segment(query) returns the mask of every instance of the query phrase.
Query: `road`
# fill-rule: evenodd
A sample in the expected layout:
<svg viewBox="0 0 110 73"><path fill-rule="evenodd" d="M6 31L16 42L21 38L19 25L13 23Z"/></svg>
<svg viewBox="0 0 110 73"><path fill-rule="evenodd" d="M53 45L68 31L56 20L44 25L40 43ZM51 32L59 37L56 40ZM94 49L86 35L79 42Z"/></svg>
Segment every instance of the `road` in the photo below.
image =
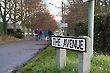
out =
<svg viewBox="0 0 110 73"><path fill-rule="evenodd" d="M39 51L43 50L47 45L47 42L42 41L38 41L24 40L26 41L21 41L5 44L1 44L0 47L0 73L10 73L8 72L12 71L12 69L16 68L16 67L21 65L30 59L36 54L40 52Z"/></svg>

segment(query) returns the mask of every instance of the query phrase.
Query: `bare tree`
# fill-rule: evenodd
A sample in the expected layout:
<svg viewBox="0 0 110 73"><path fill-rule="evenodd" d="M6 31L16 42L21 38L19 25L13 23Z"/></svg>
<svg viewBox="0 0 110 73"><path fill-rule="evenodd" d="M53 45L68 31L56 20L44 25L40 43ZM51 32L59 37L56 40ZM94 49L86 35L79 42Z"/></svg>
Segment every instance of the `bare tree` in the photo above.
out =
<svg viewBox="0 0 110 73"><path fill-rule="evenodd" d="M66 18L69 25L68 24L69 28L68 26L69 29L74 29L76 23L81 22L86 22L87 20L88 12L87 14L88 10L88 6L87 8L88 4L88 2L84 3L83 4L82 0L67 0L69 4L68 7L69 10L67 15ZM110 13L110 0L95 0L95 15L102 15Z"/></svg>
<svg viewBox="0 0 110 73"><path fill-rule="evenodd" d="M66 15L66 21L68 22L68 26L69 32L71 29L71 33L74 33L74 28L76 24L76 23L81 22L86 22L87 18L87 14L88 16L87 11L87 3L83 3L82 0L67 0L69 4L68 7L68 11Z"/></svg>
<svg viewBox="0 0 110 73"><path fill-rule="evenodd" d="M10 19L9 14L12 8L10 4L11 2L11 0L1 0L0 5L0 14L2 18L3 24L3 30L5 35L7 32L7 23L9 20Z"/></svg>
<svg viewBox="0 0 110 73"><path fill-rule="evenodd" d="M110 13L110 0L95 0L95 15L104 14Z"/></svg>

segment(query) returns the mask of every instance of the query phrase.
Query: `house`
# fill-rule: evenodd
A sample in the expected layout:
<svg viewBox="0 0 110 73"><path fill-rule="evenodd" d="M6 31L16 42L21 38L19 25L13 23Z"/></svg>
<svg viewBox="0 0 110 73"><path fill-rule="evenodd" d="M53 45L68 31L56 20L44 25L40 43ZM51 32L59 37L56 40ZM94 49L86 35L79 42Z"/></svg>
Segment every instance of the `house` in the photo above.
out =
<svg viewBox="0 0 110 73"><path fill-rule="evenodd" d="M7 34L10 35L14 35L16 33L21 32L22 28L20 24L21 23L16 23L16 32L14 32L13 22L12 24L12 22L8 22L7 29Z"/></svg>

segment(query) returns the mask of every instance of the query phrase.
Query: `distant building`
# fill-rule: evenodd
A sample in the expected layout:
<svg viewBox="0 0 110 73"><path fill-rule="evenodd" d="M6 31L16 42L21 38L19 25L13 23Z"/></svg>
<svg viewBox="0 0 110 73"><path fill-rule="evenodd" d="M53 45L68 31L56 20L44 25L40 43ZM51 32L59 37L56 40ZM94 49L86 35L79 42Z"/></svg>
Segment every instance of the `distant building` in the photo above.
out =
<svg viewBox="0 0 110 73"><path fill-rule="evenodd" d="M14 35L14 33L19 32L21 32L22 28L20 24L21 23L16 23L16 32L14 32L14 30L13 23L9 21L7 27L7 34L10 35Z"/></svg>
<svg viewBox="0 0 110 73"><path fill-rule="evenodd" d="M12 22L8 22L7 29L13 29L14 27L13 28L13 23ZM22 28L20 24L21 23L16 23L16 29L22 29Z"/></svg>

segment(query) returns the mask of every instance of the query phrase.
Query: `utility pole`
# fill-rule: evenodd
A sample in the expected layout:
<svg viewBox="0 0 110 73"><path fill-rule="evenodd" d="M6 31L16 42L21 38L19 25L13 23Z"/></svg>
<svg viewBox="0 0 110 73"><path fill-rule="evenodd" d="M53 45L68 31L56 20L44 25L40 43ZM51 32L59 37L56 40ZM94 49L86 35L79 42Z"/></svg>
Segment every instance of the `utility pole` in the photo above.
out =
<svg viewBox="0 0 110 73"><path fill-rule="evenodd" d="M63 69L66 65L66 49L65 49L60 48L56 50L56 62L59 69ZM63 8L64 3L62 1L62 26L64 22L64 6ZM62 31L62 35L57 35L59 36L63 36L63 32ZM64 27L62 27L59 29L64 29Z"/></svg>
<svg viewBox="0 0 110 73"><path fill-rule="evenodd" d="M62 0L62 24L65 24L66 27L62 27L62 28L64 31L64 35L67 36L67 26L65 20L65 6L66 6L64 2Z"/></svg>
<svg viewBox="0 0 110 73"><path fill-rule="evenodd" d="M63 8L64 4L62 0L62 22L64 22L64 6Z"/></svg>
<svg viewBox="0 0 110 73"><path fill-rule="evenodd" d="M64 6L63 8L64 4L62 0L62 25L64 22ZM64 32L64 27L61 28L63 33L64 34L63 30Z"/></svg>

